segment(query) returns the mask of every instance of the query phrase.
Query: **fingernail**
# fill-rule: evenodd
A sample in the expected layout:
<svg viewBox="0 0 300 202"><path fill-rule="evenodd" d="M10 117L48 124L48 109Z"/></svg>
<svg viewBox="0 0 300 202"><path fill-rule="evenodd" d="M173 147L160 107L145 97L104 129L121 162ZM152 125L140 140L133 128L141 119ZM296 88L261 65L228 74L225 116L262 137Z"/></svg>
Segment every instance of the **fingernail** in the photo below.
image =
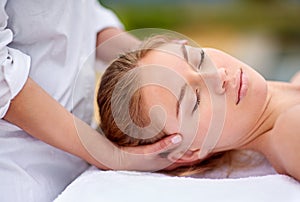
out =
<svg viewBox="0 0 300 202"><path fill-rule="evenodd" d="M174 136L171 140L173 144L176 144L182 141L182 137L179 135L175 135L177 136Z"/></svg>

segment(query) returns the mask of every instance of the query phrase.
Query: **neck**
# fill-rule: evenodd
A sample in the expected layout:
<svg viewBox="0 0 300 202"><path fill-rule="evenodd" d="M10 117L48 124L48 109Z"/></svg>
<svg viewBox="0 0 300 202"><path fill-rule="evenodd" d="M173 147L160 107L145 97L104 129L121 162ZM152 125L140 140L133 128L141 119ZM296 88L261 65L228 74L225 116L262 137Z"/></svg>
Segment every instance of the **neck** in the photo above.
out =
<svg viewBox="0 0 300 202"><path fill-rule="evenodd" d="M272 150L276 149L271 143L273 138L272 129L274 126L278 117L280 116L280 114L290 107L298 102L299 104L299 99L295 95L295 90L300 90L295 88L295 86L289 83L277 82L268 82L268 92L266 101L264 106L263 111L257 122L257 123L253 129L246 137L249 137L241 145L240 149L249 149L257 151L263 154L272 162L271 156Z"/></svg>

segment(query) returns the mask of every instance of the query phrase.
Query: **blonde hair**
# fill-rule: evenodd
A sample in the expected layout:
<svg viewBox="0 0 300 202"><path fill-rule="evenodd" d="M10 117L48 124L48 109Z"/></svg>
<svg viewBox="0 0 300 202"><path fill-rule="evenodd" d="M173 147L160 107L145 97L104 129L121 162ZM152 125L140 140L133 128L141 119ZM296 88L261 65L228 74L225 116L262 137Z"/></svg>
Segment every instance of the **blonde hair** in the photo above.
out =
<svg viewBox="0 0 300 202"><path fill-rule="evenodd" d="M126 96L130 95L134 85L138 85L140 77L136 74L127 74L132 70L138 66L138 63L149 51L167 43L172 43L176 39L164 36L155 36L145 41L138 50L126 53L120 56L111 63L103 75L100 84L97 95L97 103L99 108L100 122L100 126L103 131L105 136L111 141L120 146L135 146L149 144L153 143L161 139L168 134L164 134L162 131L154 137L146 139L142 138L136 138L138 136L127 135L133 133L138 133L138 131L134 131L134 127L132 127L132 122L143 128L148 125L150 120L143 107L143 97L141 94L140 90L137 90L130 99L129 108L129 112L130 116L123 116L124 108L124 100ZM167 171L167 174L181 176L204 173L205 172L217 168L226 164L232 167L233 163L233 156L237 154L237 152L233 150L213 154L208 158L195 165L180 167L172 171ZM118 89L118 93L114 98L114 115L112 111L112 103L113 93L119 81L123 78L126 73L126 81L122 83L121 88L123 89ZM121 130L115 120L115 116L122 116L121 122L123 130ZM124 133L124 128L127 133ZM143 134L138 134L142 137Z"/></svg>

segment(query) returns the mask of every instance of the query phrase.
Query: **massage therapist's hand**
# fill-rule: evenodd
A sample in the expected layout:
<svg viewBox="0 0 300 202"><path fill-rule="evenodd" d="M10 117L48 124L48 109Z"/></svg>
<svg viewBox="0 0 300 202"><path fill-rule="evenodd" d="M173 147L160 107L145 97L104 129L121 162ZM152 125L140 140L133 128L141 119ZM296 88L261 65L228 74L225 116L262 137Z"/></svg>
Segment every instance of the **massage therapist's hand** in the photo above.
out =
<svg viewBox="0 0 300 202"><path fill-rule="evenodd" d="M161 170L169 166L172 162L166 157L162 157L162 155L179 146L180 145L181 137L180 135L171 135L151 145L138 146L134 147L120 147L115 145L104 136L88 126L88 125L75 117L74 119L77 130L78 137L87 154L85 158L92 164L102 169L125 170L153 171Z"/></svg>
<svg viewBox="0 0 300 202"><path fill-rule="evenodd" d="M181 139L181 135L171 135L157 142L150 145L146 145L133 147L124 147L120 148L115 151L116 156L118 159L119 169L131 170L152 171L162 170L170 166L173 163L165 156L164 158L162 154L164 154L180 145Z"/></svg>

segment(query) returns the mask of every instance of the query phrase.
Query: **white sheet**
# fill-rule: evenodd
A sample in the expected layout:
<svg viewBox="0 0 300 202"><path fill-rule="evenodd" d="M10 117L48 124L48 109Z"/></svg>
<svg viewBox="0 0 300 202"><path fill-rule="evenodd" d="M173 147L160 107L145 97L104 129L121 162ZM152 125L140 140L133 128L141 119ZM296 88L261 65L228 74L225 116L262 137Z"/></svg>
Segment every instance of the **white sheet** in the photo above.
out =
<svg viewBox="0 0 300 202"><path fill-rule="evenodd" d="M154 173L133 172L125 171L101 171L92 166L80 176L72 183L65 190L54 202L82 201L97 202L101 201L105 202L126 201L134 202L172 201L170 202L207 201L273 201L296 202L300 201L300 183L292 178L282 175L276 174L267 162L260 165L260 166L247 171L241 170L235 172L227 179L222 178L224 173L220 170L208 174L203 177L213 177L211 178L170 177L165 175Z"/></svg>

